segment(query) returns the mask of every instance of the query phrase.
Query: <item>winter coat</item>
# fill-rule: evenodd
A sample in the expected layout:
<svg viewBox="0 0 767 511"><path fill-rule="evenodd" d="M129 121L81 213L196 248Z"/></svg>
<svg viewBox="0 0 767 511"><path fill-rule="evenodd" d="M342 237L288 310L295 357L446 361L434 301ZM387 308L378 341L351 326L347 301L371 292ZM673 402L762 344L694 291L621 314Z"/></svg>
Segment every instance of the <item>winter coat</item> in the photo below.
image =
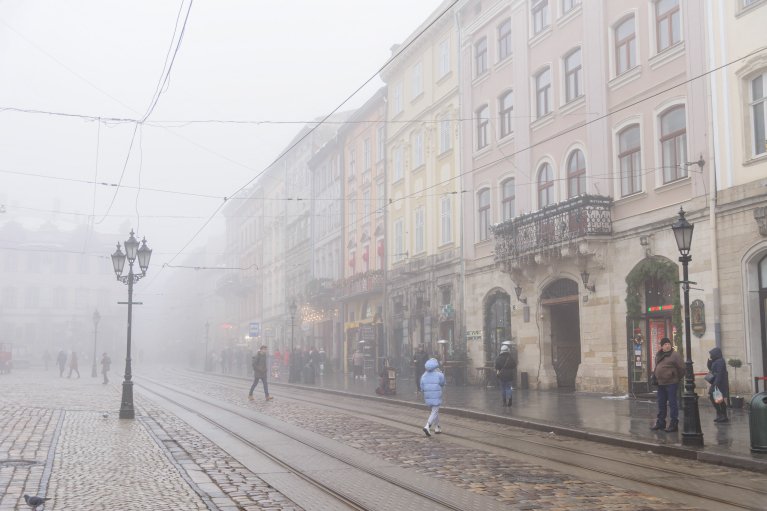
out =
<svg viewBox="0 0 767 511"><path fill-rule="evenodd" d="M506 351L500 353L495 360L495 368L498 373L498 378L502 381L512 381L514 378L514 371L517 365L517 363L510 351Z"/></svg>
<svg viewBox="0 0 767 511"><path fill-rule="evenodd" d="M425 364L426 372L423 373L420 380L420 388L424 395L425 404L429 406L440 406L442 402L442 388L445 384L445 378L443 373L437 370L439 363L435 358L430 358Z"/></svg>
<svg viewBox="0 0 767 511"><path fill-rule="evenodd" d="M684 363L679 353L673 350L669 352L665 352L661 349L656 354L654 373L657 379L659 385L668 385L678 383L684 377L685 369Z"/></svg>
<svg viewBox="0 0 767 511"><path fill-rule="evenodd" d="M254 372L254 378L265 378L267 375L267 357L265 353L259 351L253 358L252 365Z"/></svg>
<svg viewBox="0 0 767 511"><path fill-rule="evenodd" d="M415 367L416 375L423 368L424 368L426 363L430 357L424 350L419 350L414 353L412 361Z"/></svg>
<svg viewBox="0 0 767 511"><path fill-rule="evenodd" d="M710 358L707 362L707 366L710 372L714 375L714 379L711 383L709 389L709 394L713 394L714 387L718 387L718 388L724 397L729 397L729 381L727 367L722 355L721 349L715 347L709 351Z"/></svg>
<svg viewBox="0 0 767 511"><path fill-rule="evenodd" d="M107 356L103 356L100 363L101 363L102 369L102 373L105 373L109 371L111 366L111 358Z"/></svg>

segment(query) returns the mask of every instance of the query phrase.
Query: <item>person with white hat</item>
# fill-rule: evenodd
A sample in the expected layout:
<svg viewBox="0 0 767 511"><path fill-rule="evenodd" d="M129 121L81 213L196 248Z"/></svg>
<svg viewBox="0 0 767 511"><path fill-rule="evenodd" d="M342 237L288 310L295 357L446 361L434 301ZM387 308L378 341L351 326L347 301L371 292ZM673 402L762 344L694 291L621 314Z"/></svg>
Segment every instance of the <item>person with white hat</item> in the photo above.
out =
<svg viewBox="0 0 767 511"><path fill-rule="evenodd" d="M496 357L495 364L496 374L501 385L502 392L503 406L512 407L512 384L517 363L515 358L511 352L509 345L504 343L501 347L500 354Z"/></svg>

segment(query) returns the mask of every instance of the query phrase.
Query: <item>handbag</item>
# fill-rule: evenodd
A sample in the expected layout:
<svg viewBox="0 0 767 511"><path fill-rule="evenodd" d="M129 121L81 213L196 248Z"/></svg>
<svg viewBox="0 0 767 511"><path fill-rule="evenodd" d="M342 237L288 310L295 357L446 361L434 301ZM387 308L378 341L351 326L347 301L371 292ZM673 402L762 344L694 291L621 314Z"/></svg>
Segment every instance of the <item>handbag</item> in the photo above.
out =
<svg viewBox="0 0 767 511"><path fill-rule="evenodd" d="M709 372L704 376L704 380L708 383L711 384L713 383L715 379L715 375L713 373Z"/></svg>
<svg viewBox="0 0 767 511"><path fill-rule="evenodd" d="M722 403L724 400L723 394L721 392L718 387L715 386L712 395L712 397L715 403Z"/></svg>
<svg viewBox="0 0 767 511"><path fill-rule="evenodd" d="M659 386L658 385L658 381L656 376L653 372L650 377L650 386L655 387Z"/></svg>

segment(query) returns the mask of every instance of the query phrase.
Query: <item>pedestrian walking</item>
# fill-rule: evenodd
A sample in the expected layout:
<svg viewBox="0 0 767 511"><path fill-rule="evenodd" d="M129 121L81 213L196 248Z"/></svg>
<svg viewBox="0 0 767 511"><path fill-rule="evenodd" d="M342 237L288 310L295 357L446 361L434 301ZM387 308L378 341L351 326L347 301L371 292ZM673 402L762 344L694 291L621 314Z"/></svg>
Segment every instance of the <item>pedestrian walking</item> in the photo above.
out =
<svg viewBox="0 0 767 511"><path fill-rule="evenodd" d="M103 384L109 384L108 373L111 366L111 358L104 351L100 362L101 366L101 370L103 377Z"/></svg>
<svg viewBox="0 0 767 511"><path fill-rule="evenodd" d="M254 379L249 392L248 397L251 402L254 398L253 393L260 379L263 383L263 387L266 401L274 399L269 394L268 389L267 376L268 372L267 367L267 346L262 345L257 353L253 358L252 362L252 366L254 374Z"/></svg>
<svg viewBox="0 0 767 511"><path fill-rule="evenodd" d="M416 389L417 394L420 390L420 385L419 376L425 366L425 362L429 360L429 356L424 349L423 345L419 345L415 352L413 356L412 362L414 369L414 378Z"/></svg>
<svg viewBox="0 0 767 511"><path fill-rule="evenodd" d="M356 380L363 377L364 361L364 354L358 348L354 353L352 357L353 375L353 379Z"/></svg>
<svg viewBox="0 0 767 511"><path fill-rule="evenodd" d="M706 379L711 379L708 394L710 400L715 408L717 417L714 422L721 424L729 422L727 411L727 400L729 397L729 381L727 367L720 348L716 347L709 351L709 359L707 363L708 370L712 376ZM721 396L715 396L715 390L718 390Z"/></svg>
<svg viewBox="0 0 767 511"><path fill-rule="evenodd" d="M678 394L679 382L684 375L685 367L681 357L678 352L674 351L670 338L664 337L661 341L661 349L656 353L654 373L658 386L657 397L658 412L656 422L650 429L654 431L661 430L668 432L678 432ZM670 423L666 428L667 404L670 412Z"/></svg>
<svg viewBox="0 0 767 511"><path fill-rule="evenodd" d="M77 372L77 377L79 380L80 376L78 365L78 361L76 352L72 351L69 361L69 373L68 378L71 378L73 372Z"/></svg>
<svg viewBox="0 0 767 511"><path fill-rule="evenodd" d="M56 362L59 367L60 373L60 377L63 377L63 373L65 369L67 361L67 355L65 351L64 350L60 350L57 356Z"/></svg>
<svg viewBox="0 0 767 511"><path fill-rule="evenodd" d="M445 378L443 373L438 370L439 362L434 358L429 358L424 365L425 371L420 379L420 389L423 393L425 404L429 406L431 411L423 430L427 437L431 437L431 429L433 426L435 435L442 433L439 421L439 408L442 403L442 388L445 384Z"/></svg>
<svg viewBox="0 0 767 511"><path fill-rule="evenodd" d="M500 353L495 360L495 364L496 374L501 384L501 389L503 406L512 407L512 384L514 377L517 362L512 354L508 345L502 345Z"/></svg>

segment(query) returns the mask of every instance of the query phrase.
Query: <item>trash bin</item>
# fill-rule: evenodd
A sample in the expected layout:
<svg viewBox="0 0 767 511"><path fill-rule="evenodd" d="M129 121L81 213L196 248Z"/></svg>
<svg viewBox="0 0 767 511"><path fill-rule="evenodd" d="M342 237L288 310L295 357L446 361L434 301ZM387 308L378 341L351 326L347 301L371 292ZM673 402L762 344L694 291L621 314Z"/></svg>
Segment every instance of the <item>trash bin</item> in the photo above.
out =
<svg viewBox="0 0 767 511"><path fill-rule="evenodd" d="M751 452L758 453L767 453L767 392L763 392L755 395L750 402L750 416L749 420L751 447Z"/></svg>
<svg viewBox="0 0 767 511"><path fill-rule="evenodd" d="M391 395L396 394L396 369L392 367L386 368L388 382L387 393Z"/></svg>
<svg viewBox="0 0 767 511"><path fill-rule="evenodd" d="M521 372L520 375L520 389L525 390L529 389L529 377L528 372Z"/></svg>

